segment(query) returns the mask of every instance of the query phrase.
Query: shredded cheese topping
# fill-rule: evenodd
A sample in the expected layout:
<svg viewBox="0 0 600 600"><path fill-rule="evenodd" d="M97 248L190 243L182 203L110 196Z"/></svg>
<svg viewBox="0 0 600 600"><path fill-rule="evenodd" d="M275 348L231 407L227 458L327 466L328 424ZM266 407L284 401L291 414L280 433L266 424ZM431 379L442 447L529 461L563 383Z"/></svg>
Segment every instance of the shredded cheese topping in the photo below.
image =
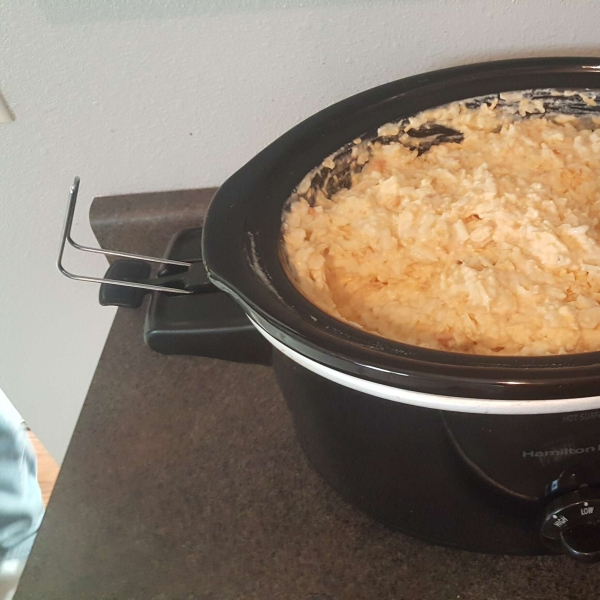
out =
<svg viewBox="0 0 600 600"><path fill-rule="evenodd" d="M460 102L420 114L411 120L409 128L432 122L453 128L465 134L462 143L441 144L420 155L402 143L376 144L362 171L354 176L350 189L342 189L329 199L319 193L313 207L299 198L284 216L284 244L297 286L310 301L334 317L384 337L423 347L475 354L538 355L586 352L600 349L600 131L574 117L561 115L520 118L545 109L522 99L514 114L487 104L474 111ZM394 124L379 129L382 136L399 131Z"/></svg>

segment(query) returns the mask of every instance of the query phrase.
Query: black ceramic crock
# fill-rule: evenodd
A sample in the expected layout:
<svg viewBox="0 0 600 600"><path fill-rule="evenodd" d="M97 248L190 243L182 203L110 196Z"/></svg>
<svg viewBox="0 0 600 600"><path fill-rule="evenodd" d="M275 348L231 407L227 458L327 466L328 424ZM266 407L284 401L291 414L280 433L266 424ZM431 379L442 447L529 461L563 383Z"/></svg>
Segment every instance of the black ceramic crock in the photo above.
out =
<svg viewBox="0 0 600 600"><path fill-rule="evenodd" d="M373 138L379 126L449 102L503 92L533 89L600 89L600 58L544 58L504 61L458 67L399 80L362 93L331 106L303 122L275 141L224 183L209 207L203 234L203 256L212 282L237 300L251 320L275 347L274 366L301 442L311 462L341 494L363 510L394 527L440 544L486 552L529 554L563 551L582 561L600 560L600 458L600 353L544 357L503 357L475 356L419 348L381 338L344 324L319 310L299 293L287 276L281 250L281 224L283 207L303 178L326 158L356 138Z"/></svg>

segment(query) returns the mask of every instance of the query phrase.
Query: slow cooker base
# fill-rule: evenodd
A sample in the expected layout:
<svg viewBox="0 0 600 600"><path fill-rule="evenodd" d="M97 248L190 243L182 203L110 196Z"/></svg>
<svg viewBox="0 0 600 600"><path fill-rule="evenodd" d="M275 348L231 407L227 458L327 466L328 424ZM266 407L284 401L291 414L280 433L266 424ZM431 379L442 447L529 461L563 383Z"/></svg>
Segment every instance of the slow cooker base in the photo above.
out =
<svg viewBox="0 0 600 600"><path fill-rule="evenodd" d="M541 555L554 553L541 541L537 522L544 502L507 495L483 482L465 463L449 439L442 412L383 400L335 384L307 370L275 350L273 364L292 417L299 441L313 467L349 503L391 528L437 545L484 553L520 555Z"/></svg>

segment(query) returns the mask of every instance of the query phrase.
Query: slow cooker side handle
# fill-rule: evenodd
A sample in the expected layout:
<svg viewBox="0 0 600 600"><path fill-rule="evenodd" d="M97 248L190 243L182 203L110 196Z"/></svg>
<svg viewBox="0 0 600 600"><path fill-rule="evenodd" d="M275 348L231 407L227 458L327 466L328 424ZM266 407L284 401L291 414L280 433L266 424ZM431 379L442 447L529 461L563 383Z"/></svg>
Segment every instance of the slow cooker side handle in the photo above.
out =
<svg viewBox="0 0 600 600"><path fill-rule="evenodd" d="M209 279L202 255L202 227L181 230L171 238L164 257L160 258L127 252L85 246L74 241L71 234L80 183L80 179L76 176L70 190L66 216L63 226L56 265L63 275L73 280L100 284L99 300L101 305L128 308L140 308L147 293L152 293L144 335L147 344L156 351L168 354L187 354L240 362L271 364L271 347L252 325L240 307L226 294L215 287ZM67 245L79 251L105 255L114 259L104 277L76 274L68 270L63 263L64 252ZM158 265L158 272L153 276L153 265Z"/></svg>
<svg viewBox="0 0 600 600"><path fill-rule="evenodd" d="M162 354L200 356L236 362L271 365L272 347L254 327L240 306L226 293L218 289L206 279L208 285L203 284L202 272L206 273L202 262L195 262L192 266L198 266L195 285L188 281L187 289L194 288L194 294L180 295L152 291L144 328L144 340L151 349ZM102 306L117 306L123 308L139 308L149 290L103 283L100 288L99 297ZM150 265L124 259L114 262L108 269L105 279L142 282L150 274ZM152 283L164 285L166 279L179 275L168 275L168 269L164 269ZM188 276L190 270L180 276Z"/></svg>
<svg viewBox="0 0 600 600"><path fill-rule="evenodd" d="M144 339L150 348L162 354L199 356L236 362L271 365L272 347L254 327L242 309L230 296L213 285L208 278L201 251L202 228L198 227L181 231L174 235L169 244L166 253L167 264L163 264L154 278L150 278L150 265L138 260L121 259L110 266L105 276L108 280L140 283L164 287L169 286L168 290L152 291L144 328ZM131 308L139 308L149 288L126 287L104 282L100 289L100 304ZM172 262L185 261L184 266Z"/></svg>

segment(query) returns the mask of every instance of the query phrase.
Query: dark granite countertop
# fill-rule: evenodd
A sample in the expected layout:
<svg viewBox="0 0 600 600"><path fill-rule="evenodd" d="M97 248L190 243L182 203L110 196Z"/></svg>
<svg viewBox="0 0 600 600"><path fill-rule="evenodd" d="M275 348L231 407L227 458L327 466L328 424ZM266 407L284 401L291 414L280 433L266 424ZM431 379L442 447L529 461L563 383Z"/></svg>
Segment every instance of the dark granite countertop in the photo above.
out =
<svg viewBox="0 0 600 600"><path fill-rule="evenodd" d="M386 528L355 510L337 496L311 468L295 438L290 418L270 368L194 357L162 356L151 351L142 340L144 311L119 309L77 425L53 495L17 594L17 600L144 599L270 599L537 600L596 599L600 594L600 565L582 565L563 557L512 557L481 555L431 546ZM102 245L159 254L173 230L199 224L211 190L149 195L96 202L91 216ZM115 219L109 216L120 207L130 211L131 219ZM152 209L143 218L135 215L144 203ZM159 207L173 209L166 225Z"/></svg>

